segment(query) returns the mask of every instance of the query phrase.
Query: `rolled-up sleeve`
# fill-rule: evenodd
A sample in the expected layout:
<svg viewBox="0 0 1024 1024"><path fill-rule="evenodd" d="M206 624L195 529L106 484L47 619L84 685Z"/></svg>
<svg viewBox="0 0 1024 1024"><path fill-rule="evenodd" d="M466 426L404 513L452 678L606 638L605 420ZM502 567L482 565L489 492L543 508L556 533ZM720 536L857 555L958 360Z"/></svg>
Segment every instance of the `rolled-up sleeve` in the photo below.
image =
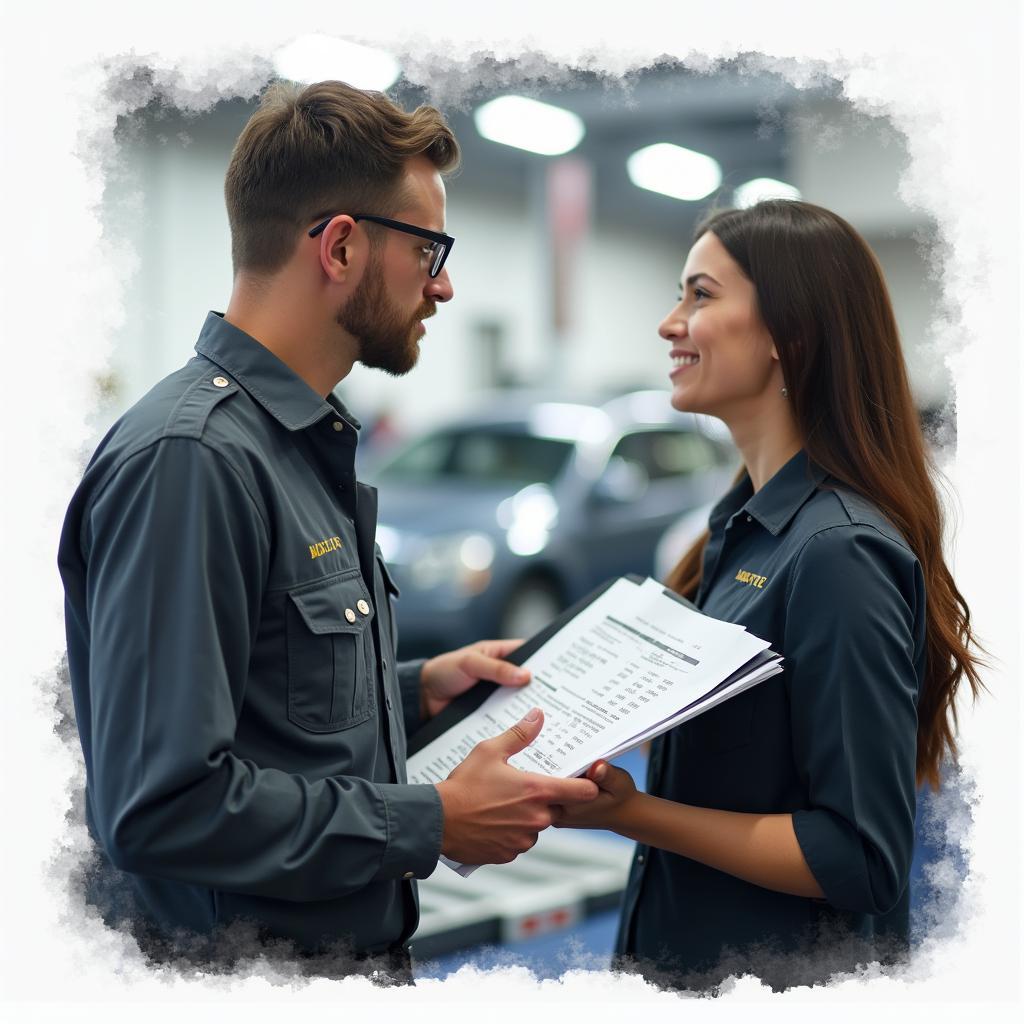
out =
<svg viewBox="0 0 1024 1024"><path fill-rule="evenodd" d="M810 804L792 815L796 836L807 862L829 902L840 909L872 914L886 913L898 902L909 877L914 835L917 701L923 643L924 591L920 566L910 550L867 525L834 526L811 537L797 558L789 586L784 647L795 763Z"/></svg>
<svg viewBox="0 0 1024 1024"><path fill-rule="evenodd" d="M264 509L231 460L196 438L166 437L126 459L86 505L82 526L83 549L88 551L85 594L89 687L88 783L94 824L112 861L125 870L231 891L298 901L337 898L377 880L430 873L440 850L440 804L434 787L381 785L352 775L313 780L239 758L232 750L273 547Z"/></svg>

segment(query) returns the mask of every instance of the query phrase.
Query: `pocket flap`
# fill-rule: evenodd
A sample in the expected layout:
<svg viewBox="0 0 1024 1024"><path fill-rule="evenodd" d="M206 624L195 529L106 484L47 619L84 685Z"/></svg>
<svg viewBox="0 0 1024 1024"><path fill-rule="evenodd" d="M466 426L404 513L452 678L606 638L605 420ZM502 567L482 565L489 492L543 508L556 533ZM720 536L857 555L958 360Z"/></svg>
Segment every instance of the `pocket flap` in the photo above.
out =
<svg viewBox="0 0 1024 1024"><path fill-rule="evenodd" d="M352 574L342 577L336 577L298 591L290 591L289 595L310 631L315 634L338 633L359 634L374 616L373 603L357 569Z"/></svg>

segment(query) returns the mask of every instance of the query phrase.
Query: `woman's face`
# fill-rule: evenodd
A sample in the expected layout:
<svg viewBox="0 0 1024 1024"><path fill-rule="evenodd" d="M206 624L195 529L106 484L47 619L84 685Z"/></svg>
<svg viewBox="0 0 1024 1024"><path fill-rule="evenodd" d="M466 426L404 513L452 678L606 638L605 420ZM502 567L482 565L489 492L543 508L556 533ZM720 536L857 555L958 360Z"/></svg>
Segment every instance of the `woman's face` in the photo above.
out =
<svg viewBox="0 0 1024 1024"><path fill-rule="evenodd" d="M776 348L758 313L754 288L716 236L708 231L692 246L680 278L680 300L660 325L658 334L670 344L672 393L670 402L677 410L714 415L728 423L757 414L759 408L780 398L782 381Z"/></svg>

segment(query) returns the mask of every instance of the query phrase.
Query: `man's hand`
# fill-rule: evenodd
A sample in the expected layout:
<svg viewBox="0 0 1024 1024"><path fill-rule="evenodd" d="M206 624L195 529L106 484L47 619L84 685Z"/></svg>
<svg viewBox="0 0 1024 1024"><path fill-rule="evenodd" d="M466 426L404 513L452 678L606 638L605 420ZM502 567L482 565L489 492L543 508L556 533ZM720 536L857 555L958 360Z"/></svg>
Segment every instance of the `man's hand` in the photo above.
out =
<svg viewBox="0 0 1024 1024"><path fill-rule="evenodd" d="M421 674L421 714L428 719L439 713L450 701L470 688L481 679L491 680L502 685L521 686L529 681L531 672L502 660L523 643L523 639L480 641L430 659L424 664Z"/></svg>
<svg viewBox="0 0 1024 1024"><path fill-rule="evenodd" d="M507 764L508 758L528 746L538 735L543 724L543 713L535 708L517 724L497 737L479 742L446 780L436 786L441 799L444 817L442 853L453 860L466 864L507 863L536 844L537 834L552 823L553 805L571 806L595 799L599 793L596 784L588 779L559 779L519 770Z"/></svg>
<svg viewBox="0 0 1024 1024"><path fill-rule="evenodd" d="M572 806L553 807L553 824L557 827L602 829L618 831L622 825L624 812L640 797L630 773L599 760L590 766L585 777L592 780L601 788L598 797L588 803Z"/></svg>

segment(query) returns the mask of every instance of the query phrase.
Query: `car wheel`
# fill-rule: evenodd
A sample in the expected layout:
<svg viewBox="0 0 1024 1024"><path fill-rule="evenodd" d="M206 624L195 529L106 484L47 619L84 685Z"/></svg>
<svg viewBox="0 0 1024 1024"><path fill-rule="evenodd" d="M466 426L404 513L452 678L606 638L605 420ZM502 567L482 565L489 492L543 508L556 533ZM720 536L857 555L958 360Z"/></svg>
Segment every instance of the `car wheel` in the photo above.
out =
<svg viewBox="0 0 1024 1024"><path fill-rule="evenodd" d="M535 578L521 581L514 589L507 602L501 617L499 632L502 637L514 638L518 637L529 638L549 624L564 609L561 597L553 585L545 580Z"/></svg>

